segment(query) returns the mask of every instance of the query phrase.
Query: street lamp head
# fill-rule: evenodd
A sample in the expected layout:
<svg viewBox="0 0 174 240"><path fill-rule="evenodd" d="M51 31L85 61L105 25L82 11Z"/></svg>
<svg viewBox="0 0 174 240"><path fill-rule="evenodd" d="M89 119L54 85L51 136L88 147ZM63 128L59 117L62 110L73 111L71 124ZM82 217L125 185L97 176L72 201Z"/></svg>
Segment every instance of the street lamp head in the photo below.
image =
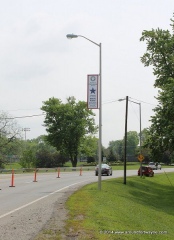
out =
<svg viewBox="0 0 174 240"><path fill-rule="evenodd" d="M126 100L125 98L123 99L118 99L118 101L121 101L119 102Z"/></svg>
<svg viewBox="0 0 174 240"><path fill-rule="evenodd" d="M77 35L71 34L67 34L66 36L68 39L77 38L79 36Z"/></svg>

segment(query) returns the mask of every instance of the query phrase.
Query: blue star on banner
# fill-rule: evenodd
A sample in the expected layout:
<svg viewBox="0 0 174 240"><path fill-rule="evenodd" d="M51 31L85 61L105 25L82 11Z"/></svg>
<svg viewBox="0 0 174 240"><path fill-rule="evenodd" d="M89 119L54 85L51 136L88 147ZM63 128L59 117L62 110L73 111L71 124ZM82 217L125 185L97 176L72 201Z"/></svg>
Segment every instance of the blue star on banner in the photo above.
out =
<svg viewBox="0 0 174 240"><path fill-rule="evenodd" d="M92 93L94 93L94 95L96 90L93 88L90 90L92 95Z"/></svg>

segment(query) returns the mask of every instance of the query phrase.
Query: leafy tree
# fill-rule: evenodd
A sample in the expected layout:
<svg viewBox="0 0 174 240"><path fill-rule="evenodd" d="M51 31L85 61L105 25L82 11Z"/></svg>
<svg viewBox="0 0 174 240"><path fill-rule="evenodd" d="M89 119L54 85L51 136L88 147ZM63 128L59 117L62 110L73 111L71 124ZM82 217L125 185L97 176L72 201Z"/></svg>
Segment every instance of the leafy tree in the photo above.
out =
<svg viewBox="0 0 174 240"><path fill-rule="evenodd" d="M113 152L113 149L111 148L108 156L107 159L109 162L115 162L116 160L116 158Z"/></svg>
<svg viewBox="0 0 174 240"><path fill-rule="evenodd" d="M45 141L45 136L42 136L38 138L34 141L39 141L36 148L36 167L47 168L62 166L67 160L68 162L68 158L64 156L60 156L62 155L57 151L55 147L51 146L48 142Z"/></svg>
<svg viewBox="0 0 174 240"><path fill-rule="evenodd" d="M79 150L80 156L80 158L87 157L87 162L93 162L97 161L98 144L98 139L96 137L89 135L87 136L85 136L82 140Z"/></svg>
<svg viewBox="0 0 174 240"><path fill-rule="evenodd" d="M87 157L87 163L92 163L96 162L94 157Z"/></svg>
<svg viewBox="0 0 174 240"><path fill-rule="evenodd" d="M9 155L15 155L19 153L20 151L20 142L19 140L21 131L14 119L4 112L0 112L0 166L1 168L6 161L6 156Z"/></svg>
<svg viewBox="0 0 174 240"><path fill-rule="evenodd" d="M63 156L58 152L57 151L53 153L53 158L54 162L53 167L57 166L60 167L58 166L63 166L68 160L69 162L69 158L65 156Z"/></svg>
<svg viewBox="0 0 174 240"><path fill-rule="evenodd" d="M148 128L144 128L141 132L141 143L142 147L141 150L141 154L145 157L145 161L149 162L149 161L151 157L151 151L149 147L148 146L149 136L150 138L150 133Z"/></svg>
<svg viewBox="0 0 174 240"><path fill-rule="evenodd" d="M46 136L42 135L37 138L29 140L26 141L24 145L24 150L22 156L20 160L20 164L25 168L37 167L38 168L48 168L62 166L68 159L67 157L63 156L57 151L55 147L51 146L46 140L45 142L45 137Z"/></svg>
<svg viewBox="0 0 174 240"><path fill-rule="evenodd" d="M76 103L76 99L73 97L69 97L66 103L62 103L60 99L55 98L51 98L47 101L43 102L42 110L46 113L46 116L44 122L45 127L48 134L46 137L47 141L59 151L61 155L65 156L69 156L73 167L76 167L77 163L77 160L81 143L85 135L92 134L96 132L95 122L93 117L95 114L90 110L86 106L86 102L80 101Z"/></svg>
<svg viewBox="0 0 174 240"><path fill-rule="evenodd" d="M20 160L20 165L24 168L29 168L36 167L36 158L34 152L30 149L26 149L23 153L23 155Z"/></svg>
<svg viewBox="0 0 174 240"><path fill-rule="evenodd" d="M54 167L63 166L63 165L68 159L63 156L59 155L61 154L56 151L55 152L51 152L47 149L40 149L36 154L36 167L46 168L50 168Z"/></svg>
<svg viewBox="0 0 174 240"><path fill-rule="evenodd" d="M53 163L54 161L52 153L46 149L40 149L36 154L36 165L39 169L39 167L42 168L49 168L53 167Z"/></svg>
<svg viewBox="0 0 174 240"><path fill-rule="evenodd" d="M108 151L109 149L108 158L110 158L109 156L112 150L112 153L115 158L115 160L119 160L123 158L123 140L117 140L115 141L110 141L109 144Z"/></svg>
<svg viewBox="0 0 174 240"><path fill-rule="evenodd" d="M173 109L174 101L174 45L174 20L171 19L171 23L172 31L159 29L148 31L143 31L140 41L145 41L147 45L147 49L146 53L142 56L141 60L144 66L153 66L153 73L156 78L153 86L159 89L157 98L158 102L157 106L154 110L155 115L151 117L151 125L149 129L150 134L147 142L148 146L151 150L151 153L154 159L158 160L158 161L162 159L164 152L168 151L171 156L173 155L174 143L174 107Z"/></svg>
<svg viewBox="0 0 174 240"><path fill-rule="evenodd" d="M134 156L136 153L137 148L139 141L138 133L135 131L129 131L127 134L127 155Z"/></svg>

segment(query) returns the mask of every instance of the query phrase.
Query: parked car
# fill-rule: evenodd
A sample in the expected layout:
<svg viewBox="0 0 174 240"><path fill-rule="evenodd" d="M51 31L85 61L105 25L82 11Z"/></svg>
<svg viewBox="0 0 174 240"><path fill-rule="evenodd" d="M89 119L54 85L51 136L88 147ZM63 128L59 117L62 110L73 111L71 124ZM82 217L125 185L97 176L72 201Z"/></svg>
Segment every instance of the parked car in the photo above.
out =
<svg viewBox="0 0 174 240"><path fill-rule="evenodd" d="M152 168L148 166L142 166L142 175L152 177L154 176L154 172ZM138 170L138 176L140 176L140 167Z"/></svg>
<svg viewBox="0 0 174 240"><path fill-rule="evenodd" d="M147 165L150 167L154 170L161 170L161 166L158 162L154 163L156 162L151 162Z"/></svg>
<svg viewBox="0 0 174 240"><path fill-rule="evenodd" d="M112 175L112 167L107 164L101 164L101 175L105 175L104 174L108 176L111 175ZM98 164L95 169L95 175L98 176L98 172L99 166Z"/></svg>

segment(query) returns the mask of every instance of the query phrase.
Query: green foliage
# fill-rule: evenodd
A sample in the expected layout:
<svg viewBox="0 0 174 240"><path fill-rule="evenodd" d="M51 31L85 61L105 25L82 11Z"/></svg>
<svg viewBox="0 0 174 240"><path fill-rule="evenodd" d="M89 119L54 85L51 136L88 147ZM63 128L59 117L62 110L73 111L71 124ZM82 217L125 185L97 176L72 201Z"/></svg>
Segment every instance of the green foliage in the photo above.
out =
<svg viewBox="0 0 174 240"><path fill-rule="evenodd" d="M8 114L4 112L0 112L0 167L2 168L4 163L5 164L8 160L8 156L18 155L19 156L21 151L20 136L20 130L16 123L14 119L11 118Z"/></svg>
<svg viewBox="0 0 174 240"><path fill-rule="evenodd" d="M15 169L16 170L21 169L22 166L18 163L7 163L9 164L5 164L4 168L8 170L8 169L12 170L10 169Z"/></svg>
<svg viewBox="0 0 174 240"><path fill-rule="evenodd" d="M111 147L109 154L107 158L107 161L111 162L115 162L116 160L116 158L113 152L113 149Z"/></svg>
<svg viewBox="0 0 174 240"><path fill-rule="evenodd" d="M96 137L89 135L88 136L84 136L84 139L83 137L79 148L80 157L83 158L87 156L87 161L90 162L90 161L92 162L97 161L98 142L98 139Z"/></svg>
<svg viewBox="0 0 174 240"><path fill-rule="evenodd" d="M23 153L23 155L21 159L20 160L20 165L24 168L29 168L36 167L36 160L34 152L30 149L26 149Z"/></svg>
<svg viewBox="0 0 174 240"><path fill-rule="evenodd" d="M107 158L110 162L109 158L110 160L110 154L114 155L112 157L113 159L113 157L117 160L121 160L123 156L123 140L118 140L114 141L110 141L109 144L109 148L108 146L109 152L107 156Z"/></svg>
<svg viewBox="0 0 174 240"><path fill-rule="evenodd" d="M110 141L109 144L109 148L108 146L109 153L108 151L107 157L108 161L114 161L123 160L124 152L124 139L126 138L123 138L123 140ZM138 145L139 141L139 137L137 132L135 131L130 131L128 132L127 133L127 155L131 156L135 156L137 153Z"/></svg>
<svg viewBox="0 0 174 240"><path fill-rule="evenodd" d="M86 102L80 101L76 103L75 97L69 97L66 103L62 103L60 99L55 98L51 98L43 103L42 109L46 114L44 122L48 135L46 136L46 140L59 151L61 155L65 156L69 156L71 160L73 166L75 167L77 163L77 158L79 154L79 149L85 135L92 134L96 132L95 122L93 117L95 114L90 110L86 106Z"/></svg>
<svg viewBox="0 0 174 240"><path fill-rule="evenodd" d="M56 149L56 148L50 145L46 140L45 136L39 136L38 138L29 140L26 141L24 147L25 145L25 151L24 149L22 157L20 161L21 165L25 168L35 167L40 168L48 168L62 166L69 159L65 156L62 156Z"/></svg>
<svg viewBox="0 0 174 240"><path fill-rule="evenodd" d="M40 149L40 150L36 152L36 167L46 168L50 168L54 167L63 166L66 161L68 161L68 158L65 157L60 155L61 154L56 151L52 152L47 149Z"/></svg>
<svg viewBox="0 0 174 240"><path fill-rule="evenodd" d="M159 161L163 158L164 152L167 152L169 156L173 157L174 141L174 107L173 109L174 101L174 45L174 33L173 35L174 27L173 20L171 20L172 32L171 34L168 30L162 30L158 28L157 30L152 29L151 31L143 31L142 36L140 40L147 42L147 50L141 59L142 63L146 66L153 66L153 73L156 78L155 81L154 86L159 89L157 98L158 102L158 106L154 109L155 115L151 119L151 126L149 129L149 137L146 145L151 149L151 153L154 159Z"/></svg>
<svg viewBox="0 0 174 240"><path fill-rule="evenodd" d="M129 131L127 134L127 155L134 156L135 156L137 147L139 142L139 137L137 132L135 131Z"/></svg>
<svg viewBox="0 0 174 240"><path fill-rule="evenodd" d="M95 163L96 162L94 157L87 157L87 163Z"/></svg>

